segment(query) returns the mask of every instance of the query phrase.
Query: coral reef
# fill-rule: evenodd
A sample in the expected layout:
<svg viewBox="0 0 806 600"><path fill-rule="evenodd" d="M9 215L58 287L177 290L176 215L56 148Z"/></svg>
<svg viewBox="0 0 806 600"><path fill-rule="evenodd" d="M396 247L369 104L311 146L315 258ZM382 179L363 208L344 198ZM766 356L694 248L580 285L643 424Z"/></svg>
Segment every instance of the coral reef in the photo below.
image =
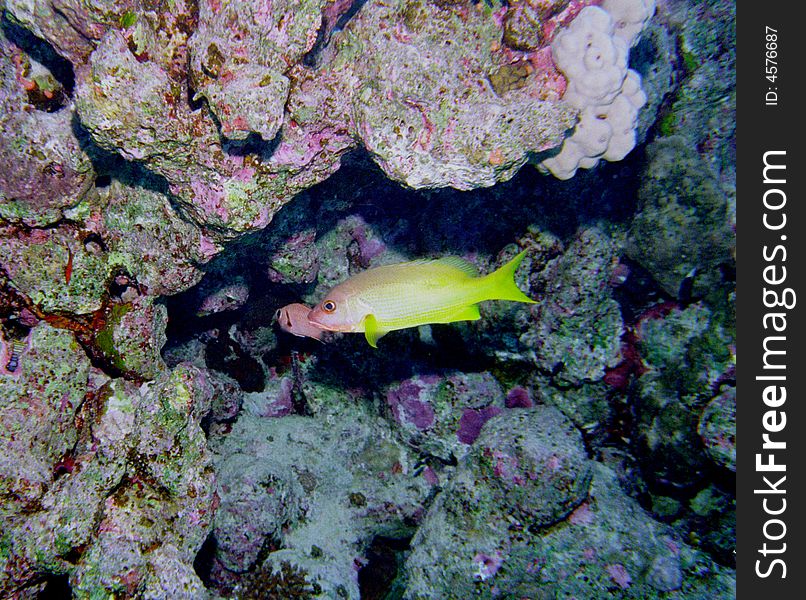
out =
<svg viewBox="0 0 806 600"><path fill-rule="evenodd" d="M388 6L369 5L357 15L339 48L341 54L353 54L358 39L365 59L355 63L359 86L354 103L355 128L362 142L388 175L413 187L451 186L461 190L488 185L509 178L526 162L528 151L540 151L560 144L564 131L573 125L574 111L558 102L559 96L542 78L557 79L558 75L532 65L528 56L519 64L501 48L501 21L495 13L483 5L414 2L395 2ZM383 31L383 35L367 35L367 31Z"/></svg>
<svg viewBox="0 0 806 600"><path fill-rule="evenodd" d="M0 461L0 597L152 598L733 597L736 459L733 3L608 0L220 2L216 0L1 0L0 5ZM320 302L325 291L366 268L424 257L457 255L489 273L526 250L515 281L537 304L483 302L479 321L400 330L375 351L355 335L298 337L275 321L278 308Z"/></svg>
<svg viewBox="0 0 806 600"><path fill-rule="evenodd" d="M549 263L541 275L540 287L550 294L550 300L541 304L535 311L533 327L520 338L521 344L535 352L537 367L552 374L557 381L577 385L583 382L601 380L607 368L615 366L619 362L622 321L618 305L611 295L611 281L616 259L613 242L596 229L582 231L571 242L561 257Z"/></svg>
<svg viewBox="0 0 806 600"><path fill-rule="evenodd" d="M67 97L64 87L44 65L24 50L7 38L7 27L0 29L0 55L4 56L0 64L0 218L33 227L50 225L62 219L65 212L77 205L92 186L95 175L92 163L73 127L75 109Z"/></svg>
<svg viewBox="0 0 806 600"><path fill-rule="evenodd" d="M677 296L686 280L693 279L692 287L694 295L701 295L711 289L720 278L719 267L730 261L735 246L729 219L729 203L716 178L705 166L704 159L678 136L659 138L647 148L650 164L638 195L643 202L633 221L627 249L629 256L646 268L670 296Z"/></svg>
<svg viewBox="0 0 806 600"><path fill-rule="evenodd" d="M642 455L651 467L651 479L680 486L692 485L701 478L709 456L703 452L698 432L700 416L707 403L713 398L721 383L729 378L736 358L731 350L735 344L726 316L702 304L693 304L684 310L674 308L662 318L648 318L641 321L637 330L640 350L648 370L638 379L638 413L641 424L641 438L646 447ZM720 435L735 437L735 422L732 436L728 428L729 420L724 416L719 425L712 423L719 433L711 429L709 439ZM709 410L710 419L716 419L717 404Z"/></svg>
<svg viewBox="0 0 806 600"><path fill-rule="evenodd" d="M621 161L635 146L638 110L647 102L641 86L641 77L636 71L627 68L628 49L636 43L642 28L654 11L654 0L613 0L603 2L601 7L585 7L569 26L557 35L552 44L553 60L569 81L563 97L564 102L580 110L580 117L573 134L566 139L559 154L543 161L540 166L561 179L571 178L578 168L590 168L596 165L601 157L609 161Z"/></svg>
<svg viewBox="0 0 806 600"><path fill-rule="evenodd" d="M375 535L404 536L418 520L431 486L415 466L415 455L396 440L387 423L342 392L312 384L306 386L305 395L316 395L322 403L316 418L296 416L274 418L246 411L226 436L211 439L221 501L215 520L214 532L217 544L213 568L216 578L225 585L235 574L256 568L273 570L270 565L289 565L292 569L306 574L306 579L326 597L359 597L356 567ZM232 592L238 594L239 586L235 584Z"/></svg>
<svg viewBox="0 0 806 600"><path fill-rule="evenodd" d="M403 439L422 453L448 461L461 457L475 440L486 421L502 411L505 402L504 393L497 381L491 375L484 373L468 373L442 377L434 375L411 378L392 385L386 390L386 402Z"/></svg>
<svg viewBox="0 0 806 600"><path fill-rule="evenodd" d="M178 368L161 375L147 390L120 379L112 379L92 368L71 333L42 324L31 329L29 345L12 386L6 380L2 386L5 458L2 466L3 524L3 547L0 589L11 591L40 583L45 575L68 575L73 592L79 596L120 594L160 597L165 593L199 593L203 587L191 564L208 532L218 501L212 486L214 477L199 418L207 412L215 386L205 373L193 368Z"/></svg>
<svg viewBox="0 0 806 600"><path fill-rule="evenodd" d="M406 564L408 598L472 597L493 598L505 590L522 598L559 593L591 598L615 595L628 598L691 597L707 594L725 598L735 594L735 582L729 572L710 561L706 555L681 543L670 528L651 520L633 500L624 495L612 471L600 464L588 463L578 435L551 408L517 416L533 423L527 443L521 437L513 451L509 424L504 419L493 421L479 440L481 460L476 467L471 459L462 462L454 479L433 504L412 543L413 551ZM572 481L561 481L570 474Z"/></svg>

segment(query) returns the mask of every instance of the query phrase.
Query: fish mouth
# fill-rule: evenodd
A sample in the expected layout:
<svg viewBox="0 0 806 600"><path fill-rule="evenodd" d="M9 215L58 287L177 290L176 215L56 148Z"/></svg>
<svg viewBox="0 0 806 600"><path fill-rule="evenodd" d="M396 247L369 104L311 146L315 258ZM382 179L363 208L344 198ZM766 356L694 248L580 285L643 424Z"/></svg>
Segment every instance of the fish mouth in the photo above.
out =
<svg viewBox="0 0 806 600"><path fill-rule="evenodd" d="M323 324L308 317L307 322L312 326L316 328L321 330L326 331L336 332L341 331L339 328Z"/></svg>

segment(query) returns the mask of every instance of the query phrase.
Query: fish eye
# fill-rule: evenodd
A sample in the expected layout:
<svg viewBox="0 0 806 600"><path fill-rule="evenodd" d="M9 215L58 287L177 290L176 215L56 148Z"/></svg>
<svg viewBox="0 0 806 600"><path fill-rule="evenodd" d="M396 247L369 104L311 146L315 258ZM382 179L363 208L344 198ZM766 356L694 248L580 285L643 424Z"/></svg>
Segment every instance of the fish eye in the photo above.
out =
<svg viewBox="0 0 806 600"><path fill-rule="evenodd" d="M331 300L325 300L322 304L322 310L326 313L331 313L335 312L337 306L335 302Z"/></svg>

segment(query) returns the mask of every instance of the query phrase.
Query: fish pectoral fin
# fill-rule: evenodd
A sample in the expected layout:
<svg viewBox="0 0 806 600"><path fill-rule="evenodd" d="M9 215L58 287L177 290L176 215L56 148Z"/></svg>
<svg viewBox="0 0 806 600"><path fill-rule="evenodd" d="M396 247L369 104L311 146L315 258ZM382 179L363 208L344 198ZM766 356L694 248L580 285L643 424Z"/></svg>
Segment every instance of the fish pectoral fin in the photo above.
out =
<svg viewBox="0 0 806 600"><path fill-rule="evenodd" d="M364 319L365 338L371 347L377 348L377 341L387 333L387 331L380 329L377 320L373 314L368 314Z"/></svg>
<svg viewBox="0 0 806 600"><path fill-rule="evenodd" d="M458 310L454 313L450 314L445 322L448 323L460 321L466 321L479 320L481 317L478 305L476 304L471 304Z"/></svg>

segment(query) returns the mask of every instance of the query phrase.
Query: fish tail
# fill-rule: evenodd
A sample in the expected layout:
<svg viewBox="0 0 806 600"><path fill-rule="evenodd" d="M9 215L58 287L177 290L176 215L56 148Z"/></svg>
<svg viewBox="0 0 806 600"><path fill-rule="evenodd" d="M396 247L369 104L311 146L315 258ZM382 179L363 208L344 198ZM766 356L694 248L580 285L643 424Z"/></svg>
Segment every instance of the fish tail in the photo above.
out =
<svg viewBox="0 0 806 600"><path fill-rule="evenodd" d="M535 300L530 298L520 290L514 280L515 274L527 251L523 250L507 263L495 271L481 278L478 284L484 293L484 300L492 300L496 299L522 302L529 303L535 303Z"/></svg>

